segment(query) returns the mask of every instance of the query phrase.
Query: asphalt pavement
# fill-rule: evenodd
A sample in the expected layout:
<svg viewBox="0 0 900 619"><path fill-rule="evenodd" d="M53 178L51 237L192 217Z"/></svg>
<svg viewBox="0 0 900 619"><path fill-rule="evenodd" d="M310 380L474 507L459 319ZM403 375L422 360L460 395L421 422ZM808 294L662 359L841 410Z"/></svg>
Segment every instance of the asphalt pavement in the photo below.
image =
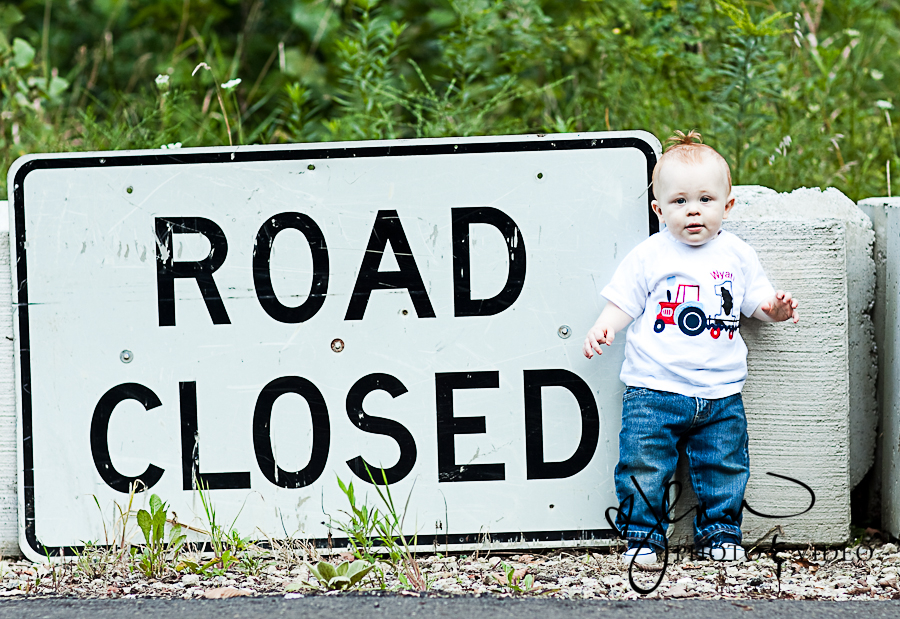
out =
<svg viewBox="0 0 900 619"><path fill-rule="evenodd" d="M778 600L645 600L623 601L568 600L480 596L453 597L350 594L335 596L316 595L297 599L278 597L237 598L225 600L98 599L45 598L0 600L0 619L108 619L122 617L135 617L141 619L276 619L280 618L327 619L373 619L392 617L490 619L576 619L600 617L618 619L659 619L661 614L667 619L723 619L761 617L780 619L835 618L856 617L870 619L900 616L900 601L845 601L841 602Z"/></svg>

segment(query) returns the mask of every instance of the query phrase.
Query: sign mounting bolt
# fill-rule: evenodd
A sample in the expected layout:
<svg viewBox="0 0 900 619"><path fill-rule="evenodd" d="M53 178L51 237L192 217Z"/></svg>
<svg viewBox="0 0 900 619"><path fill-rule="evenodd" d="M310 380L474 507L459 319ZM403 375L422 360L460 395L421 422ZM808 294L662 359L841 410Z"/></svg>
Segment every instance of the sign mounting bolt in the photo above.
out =
<svg viewBox="0 0 900 619"><path fill-rule="evenodd" d="M563 325L558 328L558 336L563 339L569 338L571 334L571 328L567 325Z"/></svg>
<svg viewBox="0 0 900 619"><path fill-rule="evenodd" d="M125 349L120 354L120 360L124 363L129 363L133 360L134 356L132 351Z"/></svg>
<svg viewBox="0 0 900 619"><path fill-rule="evenodd" d="M344 349L345 345L342 339L336 337L331 343L331 348L334 352L339 353Z"/></svg>

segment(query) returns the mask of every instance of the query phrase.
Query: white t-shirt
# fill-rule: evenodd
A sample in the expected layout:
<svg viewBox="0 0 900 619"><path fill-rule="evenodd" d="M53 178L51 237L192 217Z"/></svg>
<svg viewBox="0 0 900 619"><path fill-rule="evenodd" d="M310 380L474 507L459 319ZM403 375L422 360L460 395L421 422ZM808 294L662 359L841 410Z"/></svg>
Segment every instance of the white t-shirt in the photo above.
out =
<svg viewBox="0 0 900 619"><path fill-rule="evenodd" d="M665 229L640 243L626 256L601 294L635 319L628 328L624 362L620 377L625 384L709 399L721 398L740 392L747 375L746 357L747 349L738 330L740 313L750 317L760 304L774 295L774 289L766 277L756 253L748 244L725 230L703 245L691 246L680 242Z"/></svg>

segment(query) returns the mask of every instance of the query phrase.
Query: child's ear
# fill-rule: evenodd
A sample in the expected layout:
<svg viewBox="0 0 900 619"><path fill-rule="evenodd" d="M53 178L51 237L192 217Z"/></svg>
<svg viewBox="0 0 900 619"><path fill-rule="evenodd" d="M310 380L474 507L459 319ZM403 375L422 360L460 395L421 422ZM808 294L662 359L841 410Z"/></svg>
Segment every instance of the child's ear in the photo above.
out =
<svg viewBox="0 0 900 619"><path fill-rule="evenodd" d="M663 216L662 211L659 205L657 200L652 200L651 205L652 209L661 221L663 221Z"/></svg>
<svg viewBox="0 0 900 619"><path fill-rule="evenodd" d="M735 202L735 198L730 194L728 199L725 205L725 211L724 209L723 219L727 219L728 215L730 211L733 207Z"/></svg>

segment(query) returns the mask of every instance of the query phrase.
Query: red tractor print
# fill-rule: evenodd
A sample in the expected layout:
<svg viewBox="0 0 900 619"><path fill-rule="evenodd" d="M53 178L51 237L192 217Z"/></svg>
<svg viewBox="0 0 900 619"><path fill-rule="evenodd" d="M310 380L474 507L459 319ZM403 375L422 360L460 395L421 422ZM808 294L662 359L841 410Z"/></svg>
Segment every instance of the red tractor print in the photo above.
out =
<svg viewBox="0 0 900 619"><path fill-rule="evenodd" d="M671 292L667 290L667 302L660 302L657 318L654 324L654 331L658 333L662 332L667 324L672 325L676 324L683 333L689 336L695 336L707 329L707 319L702 305L699 301L700 295L700 285L679 284L677 291L676 298L672 303Z"/></svg>
<svg viewBox="0 0 900 619"><path fill-rule="evenodd" d="M677 324L680 330L688 336L695 336L700 334L708 328L713 339L718 339L723 331L727 331L729 339L733 339L735 331L739 329L739 320L730 316L732 308L732 299L729 290L723 286L718 293L723 299L722 312L716 316L706 316L703 306L699 301L700 295L699 285L679 284L677 290L676 299L672 303L671 292L667 290L667 302L660 302L657 316L654 326L655 333L661 333L667 324L673 325Z"/></svg>

